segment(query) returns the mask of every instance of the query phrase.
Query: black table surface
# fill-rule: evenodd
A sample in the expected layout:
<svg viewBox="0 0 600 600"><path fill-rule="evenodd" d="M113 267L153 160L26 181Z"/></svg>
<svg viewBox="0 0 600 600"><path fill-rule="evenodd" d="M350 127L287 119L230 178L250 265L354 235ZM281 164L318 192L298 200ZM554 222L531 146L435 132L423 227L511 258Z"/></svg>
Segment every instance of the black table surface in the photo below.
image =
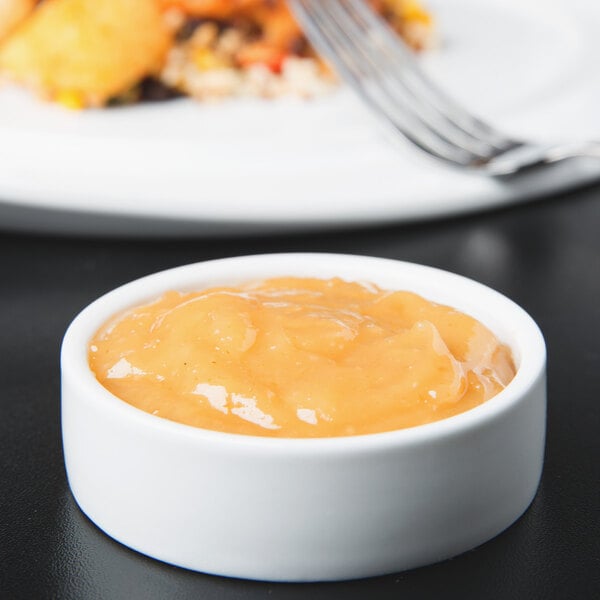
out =
<svg viewBox="0 0 600 600"><path fill-rule="evenodd" d="M600 453L600 186L504 210L436 222L285 236L156 241L64 238L0 232L0 599L176 599L207 598L229 599L280 598L465 598L584 599L600 598L600 470L598 464ZM60 435L59 349L64 330L75 315L97 296L135 278L173 266L226 256L283 251L312 251L362 254L400 259L439 267L479 280L512 298L531 314L544 332L548 348L548 432L544 472L537 497L524 516L500 536L469 553L439 564L385 577L340 583L274 584L222 578L178 569L133 552L103 534L78 510L66 482Z"/></svg>

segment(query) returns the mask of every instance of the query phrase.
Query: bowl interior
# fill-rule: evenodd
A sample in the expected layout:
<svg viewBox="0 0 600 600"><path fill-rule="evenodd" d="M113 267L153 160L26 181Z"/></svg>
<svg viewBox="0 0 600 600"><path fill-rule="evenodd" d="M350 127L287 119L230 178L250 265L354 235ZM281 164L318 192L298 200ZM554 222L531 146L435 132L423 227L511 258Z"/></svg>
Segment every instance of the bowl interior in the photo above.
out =
<svg viewBox="0 0 600 600"><path fill-rule="evenodd" d="M173 427L207 433L203 430L158 418L132 407L111 394L96 379L88 365L87 350L89 340L105 322L128 309L154 299L168 290L192 291L219 285L230 285L277 276L291 276L324 278L339 277L346 280L372 282L384 289L413 291L432 301L451 306L481 321L504 343L511 348L517 369L516 377L502 392L476 408L444 420L400 431L356 436L351 439L389 435L414 436L414 431L466 426L475 419L489 418L520 398L542 374L545 363L545 345L538 327L525 311L503 295L481 284L455 274L424 266L392 260L360 256L329 254L267 254L209 261L185 266L154 274L125 285L105 295L86 308L72 323L65 337L61 358L63 369L67 368L76 373L79 385L84 387L86 392L109 404L116 410L140 413L136 418L149 418L160 423L159 427ZM320 438L296 440L304 443L333 442L350 438ZM285 438L260 438L262 444L292 441ZM208 432L220 436L251 437L217 432Z"/></svg>

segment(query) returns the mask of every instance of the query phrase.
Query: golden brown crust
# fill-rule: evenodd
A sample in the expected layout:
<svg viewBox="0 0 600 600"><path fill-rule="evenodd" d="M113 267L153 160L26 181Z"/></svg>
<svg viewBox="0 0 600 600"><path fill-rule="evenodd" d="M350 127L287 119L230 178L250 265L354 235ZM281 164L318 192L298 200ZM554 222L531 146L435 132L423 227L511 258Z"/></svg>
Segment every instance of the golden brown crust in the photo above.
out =
<svg viewBox="0 0 600 600"><path fill-rule="evenodd" d="M36 4L36 0L0 0L0 42L9 35L33 10Z"/></svg>
<svg viewBox="0 0 600 600"><path fill-rule="evenodd" d="M69 104L76 104L78 96L82 105L99 105L132 85L159 67L171 43L170 33L165 25L157 2L153 0L49 0L41 5L32 15L0 48L0 70L10 78L53 98L65 94L70 95Z"/></svg>

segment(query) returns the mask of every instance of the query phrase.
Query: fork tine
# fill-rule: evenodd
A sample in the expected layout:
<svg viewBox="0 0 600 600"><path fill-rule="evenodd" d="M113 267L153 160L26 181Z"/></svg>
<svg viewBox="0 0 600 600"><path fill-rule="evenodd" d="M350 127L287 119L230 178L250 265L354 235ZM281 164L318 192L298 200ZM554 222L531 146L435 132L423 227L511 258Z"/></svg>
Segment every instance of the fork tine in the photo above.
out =
<svg viewBox="0 0 600 600"><path fill-rule="evenodd" d="M347 8L340 1L323 2L331 14L348 40L371 66L373 75L394 94L397 101L403 104L403 110L408 112L447 141L482 158L489 158L495 151L494 146L470 133L438 109L411 79L411 73L402 62L389 59L390 50L395 50L395 45L388 49L388 44L381 44L377 34L379 30L365 27L351 9ZM407 64L413 63L412 57L406 52Z"/></svg>
<svg viewBox="0 0 600 600"><path fill-rule="evenodd" d="M361 24L365 32L370 32L374 43L378 43L381 50L387 54L392 63L401 64L404 73L409 76L406 83L418 97L429 102L431 107L435 108L447 121L474 139L484 143L498 150L503 150L515 144L482 120L467 111L437 86L425 75L410 51L392 28L372 10L364 0L346 0L347 4L352 8L356 21ZM372 32L377 32L378 36L373 36Z"/></svg>
<svg viewBox="0 0 600 600"><path fill-rule="evenodd" d="M406 101L400 105L397 93L391 93L372 63L365 60L356 60L356 42L351 39L327 9L332 4L324 0L317 1L307 0L294 0L297 16L318 50L333 63L343 77L349 81L367 104L371 106L376 114L384 118L394 129L423 150L446 162L466 166L479 162L483 157L458 146L446 139L436 130L425 124Z"/></svg>

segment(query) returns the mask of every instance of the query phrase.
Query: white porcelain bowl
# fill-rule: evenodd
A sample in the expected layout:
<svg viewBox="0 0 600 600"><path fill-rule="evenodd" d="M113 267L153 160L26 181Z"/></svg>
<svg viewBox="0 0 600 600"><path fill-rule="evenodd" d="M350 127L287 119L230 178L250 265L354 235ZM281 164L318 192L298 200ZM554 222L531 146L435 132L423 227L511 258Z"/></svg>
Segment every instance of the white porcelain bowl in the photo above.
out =
<svg viewBox="0 0 600 600"><path fill-rule="evenodd" d="M62 348L62 423L65 459L69 482L78 505L99 528L125 545L157 559L194 570L243 578L282 581L339 580L396 572L449 558L482 544L508 527L525 511L535 495L542 468L545 433L545 345L538 327L522 309L495 291L463 277L427 267L390 260L356 256L321 254L281 254L234 258L194 264L145 277L105 295L83 311L68 328ZM215 432L179 424L145 413L118 399L97 382L87 363L87 344L99 327L116 313L160 296L167 289L194 290L221 284L232 284L281 275L308 276L373 282L384 288L415 291L428 299L453 306L479 319L511 347L518 367L516 377L500 394L477 408L439 422L393 432L329 439L276 439Z"/></svg>

